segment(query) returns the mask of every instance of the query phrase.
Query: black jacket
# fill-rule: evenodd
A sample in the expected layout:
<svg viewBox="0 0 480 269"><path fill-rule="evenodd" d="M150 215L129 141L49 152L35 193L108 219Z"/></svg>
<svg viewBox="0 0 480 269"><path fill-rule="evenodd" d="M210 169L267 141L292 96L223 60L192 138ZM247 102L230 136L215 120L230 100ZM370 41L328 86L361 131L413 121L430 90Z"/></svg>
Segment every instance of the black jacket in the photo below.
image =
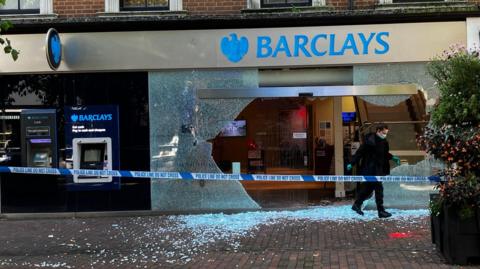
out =
<svg viewBox="0 0 480 269"><path fill-rule="evenodd" d="M359 164L358 175L382 176L390 174L390 167L389 160L392 159L392 155L389 152L389 145L386 139L382 139L378 137L375 133L368 133L365 138L365 143L363 143L352 157L352 164Z"/></svg>

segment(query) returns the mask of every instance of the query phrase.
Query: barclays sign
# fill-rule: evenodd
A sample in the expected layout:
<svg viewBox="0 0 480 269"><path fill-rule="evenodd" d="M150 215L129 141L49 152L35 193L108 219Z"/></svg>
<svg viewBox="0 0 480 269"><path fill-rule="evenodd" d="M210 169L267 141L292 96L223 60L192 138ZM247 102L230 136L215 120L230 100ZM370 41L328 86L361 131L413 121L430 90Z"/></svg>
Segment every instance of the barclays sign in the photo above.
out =
<svg viewBox="0 0 480 269"><path fill-rule="evenodd" d="M348 54L353 56L364 55L382 55L387 54L390 50L390 32L383 31L377 32L357 32L355 33L351 32L341 36L335 33L302 34L271 36L267 35L255 36L253 49L255 50L254 58L258 60L265 59L274 59L278 57L291 58L301 58L299 57L311 58L329 56L327 57L343 56ZM230 62L238 63L249 53L250 43L248 38L244 36L239 37L236 33L230 33L229 36L222 37L220 43L220 47L223 54Z"/></svg>
<svg viewBox="0 0 480 269"><path fill-rule="evenodd" d="M79 122L84 122L103 121L111 121L113 118L112 114L72 114L70 117L70 118L74 123Z"/></svg>
<svg viewBox="0 0 480 269"><path fill-rule="evenodd" d="M427 62L453 44L467 44L467 29L465 20L438 22L423 22L380 24L335 25L319 26L257 28L213 29L201 29L166 31L127 31L62 33L60 42L54 35L51 39L51 59L53 63L66 62L58 67L59 71L77 73L87 70L92 72L147 71L199 69L246 68L296 68L331 66L349 66L364 64L410 63ZM24 44L21 48L23 56L12 66L9 61L0 61L0 70L6 74L29 73L39 73L52 71L45 62L45 57L39 57L39 48L45 47L45 34L31 34L19 35L13 34L7 36L13 43ZM80 61L71 55L62 59L62 43L88 52ZM470 26L472 40L478 40L478 29ZM135 44L135 50L127 46L112 46L112 44Z"/></svg>

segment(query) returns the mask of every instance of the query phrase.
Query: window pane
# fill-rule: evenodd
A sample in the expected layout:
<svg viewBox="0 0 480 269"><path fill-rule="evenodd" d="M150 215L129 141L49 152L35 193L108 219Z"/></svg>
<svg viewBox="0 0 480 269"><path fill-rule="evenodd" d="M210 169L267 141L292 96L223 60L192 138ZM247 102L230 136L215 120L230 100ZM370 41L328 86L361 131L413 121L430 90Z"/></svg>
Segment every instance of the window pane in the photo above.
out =
<svg viewBox="0 0 480 269"><path fill-rule="evenodd" d="M0 5L0 9L18 9L18 0L6 0L6 1L5 5L1 6Z"/></svg>
<svg viewBox="0 0 480 269"><path fill-rule="evenodd" d="M279 4L284 4L287 2L284 0L264 0L264 4L270 5Z"/></svg>
<svg viewBox="0 0 480 269"><path fill-rule="evenodd" d="M123 7L126 8L134 8L145 7L145 0L124 0L123 3Z"/></svg>
<svg viewBox="0 0 480 269"><path fill-rule="evenodd" d="M444 2L444 0L393 0L393 3L406 3L423 2Z"/></svg>
<svg viewBox="0 0 480 269"><path fill-rule="evenodd" d="M168 6L168 0L147 0L147 6L150 7L164 7Z"/></svg>
<svg viewBox="0 0 480 269"><path fill-rule="evenodd" d="M40 0L20 0L21 9L39 9L40 7Z"/></svg>
<svg viewBox="0 0 480 269"><path fill-rule="evenodd" d="M289 4L296 4L300 3L302 4L309 3L309 1L307 0L308 1L302 0L287 0L286 2Z"/></svg>
<svg viewBox="0 0 480 269"><path fill-rule="evenodd" d="M264 5L284 6L299 5L305 6L306 5L310 5L311 1L307 0L263 0L262 3Z"/></svg>

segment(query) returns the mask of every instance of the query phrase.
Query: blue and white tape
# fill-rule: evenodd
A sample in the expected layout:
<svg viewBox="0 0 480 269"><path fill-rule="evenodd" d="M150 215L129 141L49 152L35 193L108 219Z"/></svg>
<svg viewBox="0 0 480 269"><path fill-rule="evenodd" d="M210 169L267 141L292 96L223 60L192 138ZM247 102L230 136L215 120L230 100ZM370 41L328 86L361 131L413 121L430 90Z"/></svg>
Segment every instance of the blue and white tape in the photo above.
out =
<svg viewBox="0 0 480 269"><path fill-rule="evenodd" d="M351 176L329 175L279 175L257 174L234 174L212 173L169 172L136 171L114 170L103 170L48 168L28 167L18 167L0 166L0 173L29 174L52 175L62 175L66 176L77 175L125 177L140 178L163 179L202 180L222 180L227 181L231 180L238 181L276 181L331 182L374 182L378 181L387 182L439 182L441 177L435 176Z"/></svg>

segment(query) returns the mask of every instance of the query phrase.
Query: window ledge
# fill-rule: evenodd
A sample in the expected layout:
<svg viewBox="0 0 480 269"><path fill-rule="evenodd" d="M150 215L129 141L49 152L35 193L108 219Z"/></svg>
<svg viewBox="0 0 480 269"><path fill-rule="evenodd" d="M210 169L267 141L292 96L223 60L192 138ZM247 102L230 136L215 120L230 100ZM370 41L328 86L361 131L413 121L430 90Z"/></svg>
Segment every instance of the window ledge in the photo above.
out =
<svg viewBox="0 0 480 269"><path fill-rule="evenodd" d="M313 7L309 6L307 7L287 7L269 8L251 9L253 8L246 9L242 9L241 12L244 13L298 13L313 12L330 11L334 9L333 7L327 6L317 6Z"/></svg>
<svg viewBox="0 0 480 269"><path fill-rule="evenodd" d="M182 16L187 14L187 11L174 11L164 10L160 11L157 10L153 11L131 11L109 12L98 12L97 15L99 17L133 17L158 16Z"/></svg>
<svg viewBox="0 0 480 269"><path fill-rule="evenodd" d="M442 11L463 10L478 10L478 8L475 4L469 3L466 1L420 1L418 2L391 3L385 4L379 4L375 6L375 10L404 10L407 14L409 10L410 11L418 10L425 11L430 11L435 12Z"/></svg>
<svg viewBox="0 0 480 269"><path fill-rule="evenodd" d="M39 19L39 20L43 19L47 20L51 19L55 19L59 17L58 16L57 14L0 14L0 18L12 21L18 20L33 19Z"/></svg>

